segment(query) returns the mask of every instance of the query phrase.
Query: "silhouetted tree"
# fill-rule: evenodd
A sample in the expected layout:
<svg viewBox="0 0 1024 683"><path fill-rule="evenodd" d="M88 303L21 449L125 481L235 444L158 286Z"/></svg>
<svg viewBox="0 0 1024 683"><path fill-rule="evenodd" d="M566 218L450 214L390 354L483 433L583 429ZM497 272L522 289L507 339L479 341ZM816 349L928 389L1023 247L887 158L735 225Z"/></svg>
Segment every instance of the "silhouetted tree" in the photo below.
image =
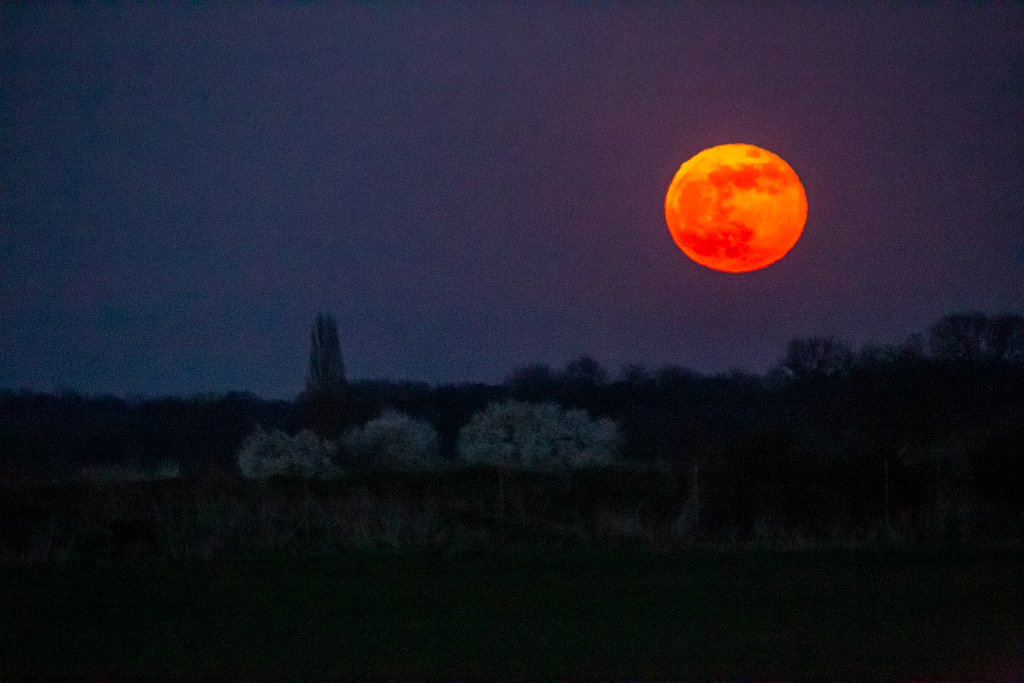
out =
<svg viewBox="0 0 1024 683"><path fill-rule="evenodd" d="M929 329L929 345L934 356L938 359L968 363L1014 363L1024 361L1024 317L1013 315L989 316L982 313L973 312L947 315Z"/></svg>
<svg viewBox="0 0 1024 683"><path fill-rule="evenodd" d="M606 373L599 363L591 357L585 354L567 363L564 374L565 378L570 382L580 387L593 388L604 384L606 380Z"/></svg>
<svg viewBox="0 0 1024 683"><path fill-rule="evenodd" d="M988 333L988 346L992 359L997 362L1004 362L1019 363L1024 362L1024 317L1017 315L1004 315L991 318Z"/></svg>
<svg viewBox="0 0 1024 683"><path fill-rule="evenodd" d="M334 437L339 434L345 405L346 381L336 322L332 316L320 313L316 318L311 330L310 343L309 368L306 385L305 399L310 409L313 430L322 437Z"/></svg>
<svg viewBox="0 0 1024 683"><path fill-rule="evenodd" d="M577 358L568 362L560 376L561 391L558 399L565 404L583 408L592 412L605 413L608 407L604 404L603 400L607 383L607 377L604 369L593 357L582 355Z"/></svg>
<svg viewBox="0 0 1024 683"><path fill-rule="evenodd" d="M791 376L798 379L815 377L819 378L836 376L849 370L853 360L852 351L840 340L834 336L816 336L791 340L781 363L783 369Z"/></svg>
<svg viewBox="0 0 1024 683"><path fill-rule="evenodd" d="M343 392L345 384L344 367L335 320L330 315L320 314L316 319L311 330L310 343L309 372L307 379L307 392L311 395L335 395Z"/></svg>
<svg viewBox="0 0 1024 683"><path fill-rule="evenodd" d="M988 317L981 313L972 312L946 316L931 326L929 333L929 345L933 355L938 359L973 363L979 362L984 357L988 322Z"/></svg>
<svg viewBox="0 0 1024 683"><path fill-rule="evenodd" d="M633 363L624 365L620 369L618 381L622 384L632 387L640 387L649 388L654 386L655 379L652 373L642 365Z"/></svg>
<svg viewBox="0 0 1024 683"><path fill-rule="evenodd" d="M550 400L558 394L559 384L559 378L553 369L547 364L533 364L513 371L505 380L505 384L509 389L513 397L523 400L532 401Z"/></svg>

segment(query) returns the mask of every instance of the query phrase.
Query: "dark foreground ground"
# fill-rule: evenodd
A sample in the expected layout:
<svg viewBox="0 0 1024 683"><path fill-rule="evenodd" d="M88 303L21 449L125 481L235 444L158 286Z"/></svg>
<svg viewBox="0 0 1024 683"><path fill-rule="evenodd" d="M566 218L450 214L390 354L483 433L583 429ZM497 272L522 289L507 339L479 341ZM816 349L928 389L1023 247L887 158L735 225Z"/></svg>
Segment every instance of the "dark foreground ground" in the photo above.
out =
<svg viewBox="0 0 1024 683"><path fill-rule="evenodd" d="M888 549L658 553L621 547L577 550L537 547L454 555L356 552L329 558L242 558L212 562L159 560L0 569L0 679L37 675L261 677L505 677L822 679L872 680L923 677L1012 681L1024 676L1024 608L1021 549Z"/></svg>

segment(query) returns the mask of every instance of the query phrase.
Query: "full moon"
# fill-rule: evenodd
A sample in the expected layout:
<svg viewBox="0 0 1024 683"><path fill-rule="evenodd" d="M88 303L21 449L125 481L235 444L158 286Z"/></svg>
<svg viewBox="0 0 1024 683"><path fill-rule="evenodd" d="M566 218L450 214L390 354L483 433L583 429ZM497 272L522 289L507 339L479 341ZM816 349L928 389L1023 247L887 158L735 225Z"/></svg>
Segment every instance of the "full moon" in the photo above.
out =
<svg viewBox="0 0 1024 683"><path fill-rule="evenodd" d="M796 173L783 159L769 151L750 144L724 144L704 150L683 163L671 182L665 200L666 221L675 243L692 261L712 269L732 273L747 272L763 268L783 258L801 237L807 216L807 201L805 191Z"/></svg>

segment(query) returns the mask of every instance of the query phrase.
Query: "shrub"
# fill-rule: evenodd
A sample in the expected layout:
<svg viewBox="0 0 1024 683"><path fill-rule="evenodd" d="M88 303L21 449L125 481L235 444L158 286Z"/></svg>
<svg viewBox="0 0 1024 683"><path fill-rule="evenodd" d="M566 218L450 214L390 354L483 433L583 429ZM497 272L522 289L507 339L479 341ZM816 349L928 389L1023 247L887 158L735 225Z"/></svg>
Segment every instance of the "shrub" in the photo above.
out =
<svg viewBox="0 0 1024 683"><path fill-rule="evenodd" d="M436 466L439 462L438 436L434 427L426 421L418 420L400 412L390 410L361 427L352 429L345 434L343 441L346 448L356 461L369 466L400 469Z"/></svg>
<svg viewBox="0 0 1024 683"><path fill-rule="evenodd" d="M305 430L292 437L280 431L264 432L260 426L255 431L244 439L237 453L237 462L240 471L244 477L260 479L276 475L283 475L313 478L328 478L341 473L332 460L337 445L330 441L322 441L311 431Z"/></svg>
<svg viewBox="0 0 1024 683"><path fill-rule="evenodd" d="M463 462L540 469L568 469L609 464L614 461L620 442L618 425L610 419L595 420L587 412L577 409L564 409L551 402L536 404L511 400L492 404L472 417L469 423L461 430L458 440L459 457Z"/></svg>

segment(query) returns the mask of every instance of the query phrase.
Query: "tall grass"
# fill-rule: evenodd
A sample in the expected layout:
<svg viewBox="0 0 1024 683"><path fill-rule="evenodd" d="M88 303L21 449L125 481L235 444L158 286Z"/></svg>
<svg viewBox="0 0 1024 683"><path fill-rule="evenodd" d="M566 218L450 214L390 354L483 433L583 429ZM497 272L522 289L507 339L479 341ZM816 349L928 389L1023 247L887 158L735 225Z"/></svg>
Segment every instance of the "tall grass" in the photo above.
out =
<svg viewBox="0 0 1024 683"><path fill-rule="evenodd" d="M277 476L254 481L234 475L148 481L111 477L45 486L0 489L0 562L29 563L150 557L203 558L268 551L315 555L332 554L348 548L437 549L456 551L514 543L639 543L653 547L773 547L852 546L886 543L998 540L1020 543L1024 519L1020 506L972 505L968 498L946 498L943 506L895 507L887 524L881 504L856 511L822 497L802 499L801 507L791 508L789 498L748 493L745 499L710 472L701 472L700 488L693 485L691 469L617 467L571 472L535 472L482 467L424 471L362 471L329 481ZM494 498L497 477L505 478L500 506Z"/></svg>

